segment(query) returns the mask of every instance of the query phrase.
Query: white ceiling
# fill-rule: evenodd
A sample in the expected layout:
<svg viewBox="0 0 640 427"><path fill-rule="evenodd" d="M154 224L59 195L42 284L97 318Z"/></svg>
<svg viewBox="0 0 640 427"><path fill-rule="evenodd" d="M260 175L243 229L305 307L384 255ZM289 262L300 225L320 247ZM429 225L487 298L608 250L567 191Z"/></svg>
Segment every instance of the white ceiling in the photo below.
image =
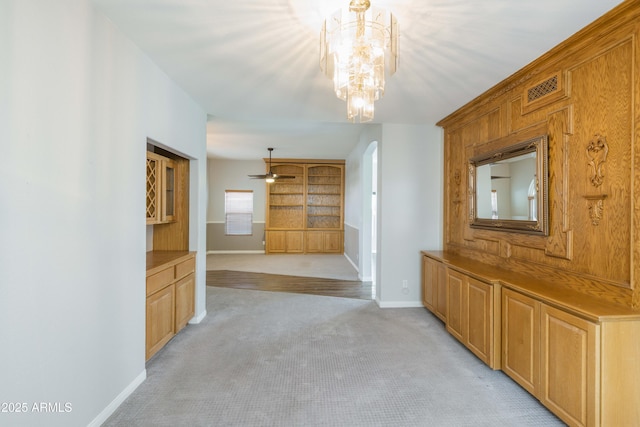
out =
<svg viewBox="0 0 640 427"><path fill-rule="evenodd" d="M345 158L357 142L360 126L346 122L346 105L332 94L332 82L321 73L318 66L319 32L324 17L349 4L347 0L93 0L95 5L203 108L209 116L207 134L208 156L237 159L259 159L268 155L266 147L275 147L273 157L319 158ZM376 102L375 123L433 124L538 57L621 2L613 0L371 0L373 5L391 10L398 18L400 26L400 66L398 72L387 80L384 98Z"/></svg>

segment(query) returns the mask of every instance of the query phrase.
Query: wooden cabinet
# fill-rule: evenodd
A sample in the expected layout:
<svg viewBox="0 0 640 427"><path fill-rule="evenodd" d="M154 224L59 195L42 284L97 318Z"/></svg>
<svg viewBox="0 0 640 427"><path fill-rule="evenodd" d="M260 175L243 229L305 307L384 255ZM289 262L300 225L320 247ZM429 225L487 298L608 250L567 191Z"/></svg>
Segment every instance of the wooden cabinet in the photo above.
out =
<svg viewBox="0 0 640 427"><path fill-rule="evenodd" d="M422 257L422 301L424 306L435 315L436 285L434 277L434 272L438 262L424 255Z"/></svg>
<svg viewBox="0 0 640 427"><path fill-rule="evenodd" d="M147 151L146 164L146 224L152 224L159 223L161 216L161 189L162 173L163 169L161 165L162 161L162 157L151 152Z"/></svg>
<svg viewBox="0 0 640 427"><path fill-rule="evenodd" d="M442 320L446 322L446 313L447 305L446 268L444 264L424 255L423 256L422 284L423 288L423 303L431 312Z"/></svg>
<svg viewBox="0 0 640 427"><path fill-rule="evenodd" d="M516 292L503 288L502 293L502 370L530 393L536 395L540 372L539 367L539 322L540 302Z"/></svg>
<svg viewBox="0 0 640 427"><path fill-rule="evenodd" d="M493 369L500 369L500 324L499 297L500 289L498 285L490 284L468 277L466 290L467 294L465 299L467 306L465 311L466 317L465 327L467 335L464 343L474 354Z"/></svg>
<svg viewBox="0 0 640 427"><path fill-rule="evenodd" d="M147 151L147 157L146 180L146 220L147 224L158 224L172 222L176 220L176 206L177 184L178 175L176 169L176 162L173 160L155 153Z"/></svg>
<svg viewBox="0 0 640 427"><path fill-rule="evenodd" d="M339 231L306 231L306 253L342 253L343 249L343 233Z"/></svg>
<svg viewBox="0 0 640 427"><path fill-rule="evenodd" d="M446 330L460 341L464 343L466 334L465 327L466 285L466 277L455 271L448 271L447 286L447 293Z"/></svg>
<svg viewBox="0 0 640 427"><path fill-rule="evenodd" d="M480 359L493 369L499 369L501 356L500 347L500 285L489 281L485 282L455 269L448 268L444 261L428 256L423 251L422 260L423 302L424 306L445 322L445 326L448 332L461 342Z"/></svg>
<svg viewBox="0 0 640 427"><path fill-rule="evenodd" d="M195 314L195 274L192 273L175 283L175 331L176 333L185 327L188 322Z"/></svg>
<svg viewBox="0 0 640 427"><path fill-rule="evenodd" d="M304 211L305 203L304 199L305 195L305 177L303 165L287 164L272 164L271 168L275 174L293 176L296 178L279 180L267 185L267 190L266 228L269 230L302 230L305 226L305 216Z"/></svg>
<svg viewBox="0 0 640 427"><path fill-rule="evenodd" d="M585 426L600 425L596 420L597 406L597 384L596 373L600 371L598 352L599 340L599 326L593 323L558 309L548 306L540 301L509 289L503 289L503 371L529 392L535 396L549 409L570 425L575 426Z"/></svg>
<svg viewBox="0 0 640 427"><path fill-rule="evenodd" d="M570 426L583 426L636 425L640 424L639 391L640 367L637 361L640 337L640 322L637 315L602 317L599 321L586 319L570 310L552 306L552 301L525 295L515 290L502 288L503 350L502 370L524 388L539 399L545 406Z"/></svg>
<svg viewBox="0 0 640 427"><path fill-rule="evenodd" d="M344 161L335 161L316 160L312 161L273 159L271 167L275 174L293 176L294 178L281 180L268 184L265 233L266 245L266 253L342 253L344 246Z"/></svg>
<svg viewBox="0 0 640 427"><path fill-rule="evenodd" d="M146 360L150 358L177 334L195 314L195 254L183 251L158 251L147 253L146 306Z"/></svg>
<svg viewBox="0 0 640 427"><path fill-rule="evenodd" d="M176 168L176 164L173 160L165 159L162 163L163 172L162 175L162 185L161 189L162 193L161 208L161 222L171 222L175 220L176 210L176 181L177 177Z"/></svg>
<svg viewBox="0 0 640 427"><path fill-rule="evenodd" d="M175 288L172 286L167 286L162 289L147 297L146 304L146 358L147 360L168 342L176 334L174 313L175 299Z"/></svg>
<svg viewBox="0 0 640 427"><path fill-rule="evenodd" d="M437 265L435 279L436 277L436 283L435 287L436 293L435 300L436 304L435 309L436 309L435 313L441 320L446 321L447 299L447 268L442 264L440 263Z"/></svg>
<svg viewBox="0 0 640 427"><path fill-rule="evenodd" d="M446 325L447 331L455 337L492 369L500 369L500 361L499 310L496 310L496 296L499 292L499 286L497 292L493 284L483 282L455 270L448 269L447 284L447 304Z"/></svg>
<svg viewBox="0 0 640 427"><path fill-rule="evenodd" d="M306 227L313 230L324 229L343 230L343 205L344 165L332 165L318 164L316 165L306 165Z"/></svg>
<svg viewBox="0 0 640 427"><path fill-rule="evenodd" d="M425 307L435 312L439 268L446 270L447 314L445 321L447 330L477 356L495 370L499 368L570 426L640 425L640 364L637 359L640 352L640 312L586 295L572 292L556 283L550 283L538 278L521 275L449 252L422 251L424 298Z"/></svg>
<svg viewBox="0 0 640 427"><path fill-rule="evenodd" d="M540 313L541 317L540 340L540 384L538 397L543 404L569 424L579 426L596 425L597 400L599 400L596 374L600 371L598 349L600 344L599 335L599 325L542 304Z"/></svg>
<svg viewBox="0 0 640 427"><path fill-rule="evenodd" d="M304 252L304 232L299 230L289 231L275 231L271 230L266 232L266 247L267 253L300 253Z"/></svg>

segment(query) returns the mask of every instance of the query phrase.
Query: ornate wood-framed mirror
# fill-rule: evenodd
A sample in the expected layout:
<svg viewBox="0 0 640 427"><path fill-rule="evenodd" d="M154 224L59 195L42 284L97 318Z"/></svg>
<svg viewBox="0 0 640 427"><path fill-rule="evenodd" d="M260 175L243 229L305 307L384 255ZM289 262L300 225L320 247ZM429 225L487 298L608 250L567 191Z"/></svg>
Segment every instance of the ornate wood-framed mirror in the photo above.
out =
<svg viewBox="0 0 640 427"><path fill-rule="evenodd" d="M477 228L544 235L548 235L548 142L546 134L505 147L478 155L469 159L468 167L469 173L469 221L471 227Z"/></svg>

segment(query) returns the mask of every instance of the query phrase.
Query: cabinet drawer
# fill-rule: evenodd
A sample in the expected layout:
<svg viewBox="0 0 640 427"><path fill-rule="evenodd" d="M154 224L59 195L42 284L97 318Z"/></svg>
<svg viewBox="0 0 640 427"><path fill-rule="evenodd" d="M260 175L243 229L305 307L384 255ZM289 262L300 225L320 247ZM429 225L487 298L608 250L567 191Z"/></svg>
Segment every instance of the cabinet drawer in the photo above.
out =
<svg viewBox="0 0 640 427"><path fill-rule="evenodd" d="M146 278L146 296L150 295L161 289L171 283L174 279L174 271L173 267L169 267Z"/></svg>
<svg viewBox="0 0 640 427"><path fill-rule="evenodd" d="M180 263L175 266L175 278L178 279L183 277L195 271L195 258L191 258Z"/></svg>

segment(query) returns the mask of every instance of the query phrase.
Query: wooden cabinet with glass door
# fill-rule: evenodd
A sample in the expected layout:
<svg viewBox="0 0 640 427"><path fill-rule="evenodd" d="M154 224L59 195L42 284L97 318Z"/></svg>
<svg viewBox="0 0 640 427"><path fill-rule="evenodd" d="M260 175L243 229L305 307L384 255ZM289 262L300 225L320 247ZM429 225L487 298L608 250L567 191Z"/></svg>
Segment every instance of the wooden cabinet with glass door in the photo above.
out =
<svg viewBox="0 0 640 427"><path fill-rule="evenodd" d="M173 160L149 151L147 152L146 185L146 224L158 224L172 222L176 220L176 189L177 187L176 162Z"/></svg>

